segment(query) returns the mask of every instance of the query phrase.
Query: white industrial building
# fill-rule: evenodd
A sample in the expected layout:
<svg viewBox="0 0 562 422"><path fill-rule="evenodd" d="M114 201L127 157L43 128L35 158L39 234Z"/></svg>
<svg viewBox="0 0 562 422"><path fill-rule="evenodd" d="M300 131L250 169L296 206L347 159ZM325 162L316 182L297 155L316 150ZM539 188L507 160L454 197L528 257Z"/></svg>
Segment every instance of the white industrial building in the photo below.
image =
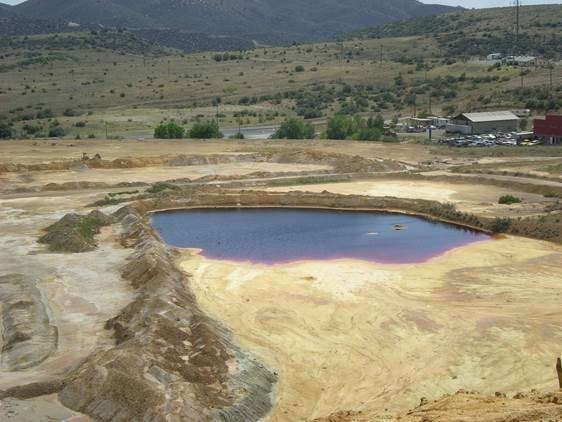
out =
<svg viewBox="0 0 562 422"><path fill-rule="evenodd" d="M495 111L493 112L465 113L459 115L452 119L446 126L446 131L450 133L459 133L467 135L474 135L486 133L503 132L513 132L518 130L520 118L510 111Z"/></svg>

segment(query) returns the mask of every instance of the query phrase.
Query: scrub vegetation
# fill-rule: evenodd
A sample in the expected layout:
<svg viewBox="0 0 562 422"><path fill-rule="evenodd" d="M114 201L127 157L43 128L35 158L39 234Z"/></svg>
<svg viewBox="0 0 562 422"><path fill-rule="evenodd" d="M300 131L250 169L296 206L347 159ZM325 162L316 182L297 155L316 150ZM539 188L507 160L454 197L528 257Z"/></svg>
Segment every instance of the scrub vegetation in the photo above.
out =
<svg viewBox="0 0 562 422"><path fill-rule="evenodd" d="M400 32L425 25L426 20L395 24L339 42L332 41L313 44L296 44L284 47L264 47L216 53L182 53L176 50L131 45L130 34L98 31L94 34L31 35L26 37L9 37L0 44L0 54L3 58L0 87L0 123L10 127L11 135L20 138L40 138L48 136L75 138L112 138L154 135L155 128L159 128L158 135L171 136L160 128L172 121L184 128L186 138L194 124L216 121L221 129L267 124L278 124L291 117L300 117L316 125L317 134L325 133L325 120L337 115L367 119L382 115L387 122L403 115L447 115L469 110L530 108L535 115L562 108L562 66L555 65L551 70L548 63L522 69L515 66L487 66L467 58L464 52L453 50L460 31L467 34L474 28L482 40L503 39L511 27L504 19L495 19L502 10L490 9L452 14L451 23L440 25L447 17L428 18L447 31L453 26L451 41L444 35L429 36L418 31L406 36ZM531 35L546 30L547 48L552 37L560 36L551 22L562 21L562 6L525 7L523 30ZM477 44L488 54L495 45ZM560 51L546 51L553 56L553 63L560 58ZM467 20L473 20L477 26L465 26ZM364 133L362 137L375 138L374 133ZM104 36L108 44L100 44Z"/></svg>

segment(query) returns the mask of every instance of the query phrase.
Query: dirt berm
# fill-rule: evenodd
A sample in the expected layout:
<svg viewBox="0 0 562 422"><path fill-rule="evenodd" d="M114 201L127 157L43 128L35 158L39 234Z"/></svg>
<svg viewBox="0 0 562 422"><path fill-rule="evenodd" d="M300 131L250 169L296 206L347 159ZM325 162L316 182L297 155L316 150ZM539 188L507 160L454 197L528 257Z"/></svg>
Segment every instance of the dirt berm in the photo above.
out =
<svg viewBox="0 0 562 422"><path fill-rule="evenodd" d="M107 322L106 328L115 330L116 347L93 355L78 369L65 380L65 387L59 394L60 401L68 407L102 421L132 421L136 420L167 421L205 421L212 420L235 421L255 421L267 414L271 407L271 395L277 378L255 358L232 343L228 332L201 312L189 287L189 280L174 266L172 254L160 242L140 214L129 208L123 208L116 214L124 229L123 243L135 250L123 272L123 277L129 281L137 291L137 298L116 317Z"/></svg>
<svg viewBox="0 0 562 422"><path fill-rule="evenodd" d="M446 395L434 401L430 402L422 398L420 406L412 410L405 415L399 415L391 413L381 413L373 411L341 411L323 418L316 419L312 422L391 422L395 421L408 422L435 422L439 421L456 422L519 422L556 421L562 420L562 391L551 393L519 393L509 398L504 394L498 392L493 396L482 395L474 392L467 392L462 390L452 395Z"/></svg>

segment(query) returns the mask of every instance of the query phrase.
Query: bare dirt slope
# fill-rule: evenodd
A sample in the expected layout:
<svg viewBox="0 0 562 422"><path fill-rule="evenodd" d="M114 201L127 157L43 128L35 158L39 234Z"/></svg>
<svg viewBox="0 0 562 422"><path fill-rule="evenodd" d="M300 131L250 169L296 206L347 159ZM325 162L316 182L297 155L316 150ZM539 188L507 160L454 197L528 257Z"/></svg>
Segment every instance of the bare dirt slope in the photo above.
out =
<svg viewBox="0 0 562 422"><path fill-rule="evenodd" d="M562 392L545 394L535 393L520 393L508 398L504 394L499 393L493 396L467 392L461 390L453 395L448 395L429 403L425 400L423 404L402 416L390 413L380 413L365 411L341 411L326 417L315 419L314 422L372 422L385 421L426 422L438 421L459 422L469 421L474 422L508 422L560 421L562 417Z"/></svg>

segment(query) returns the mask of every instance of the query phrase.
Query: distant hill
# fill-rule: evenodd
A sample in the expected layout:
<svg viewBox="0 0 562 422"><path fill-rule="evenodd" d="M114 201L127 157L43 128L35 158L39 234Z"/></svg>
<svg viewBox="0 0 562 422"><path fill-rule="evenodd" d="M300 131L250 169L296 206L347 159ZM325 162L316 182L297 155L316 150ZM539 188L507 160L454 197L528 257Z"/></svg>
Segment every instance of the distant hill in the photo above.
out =
<svg viewBox="0 0 562 422"><path fill-rule="evenodd" d="M1 3L0 4L0 18L4 17L13 16L12 6Z"/></svg>
<svg viewBox="0 0 562 422"><path fill-rule="evenodd" d="M416 0L283 0L111 0L30 0L13 7L14 11L29 18L57 19L85 24L99 24L112 27L125 27L137 29L171 29L216 36L228 36L249 41L272 43L319 40L367 27L398 20L447 12L455 9L445 6L424 4Z"/></svg>
<svg viewBox="0 0 562 422"><path fill-rule="evenodd" d="M521 10L521 20L519 41L516 46L514 32L514 8L501 8L470 10L412 19L390 23L357 32L353 37L366 38L391 38L409 36L420 36L432 38L437 41L442 50L452 56L463 56L486 55L494 52L522 54L531 54L554 58L562 58L562 5L546 5L542 6L524 6Z"/></svg>
<svg viewBox="0 0 562 422"><path fill-rule="evenodd" d="M36 19L23 16L16 13L13 8L7 5L0 4L0 37L9 37L23 35L48 34L53 33L66 32L73 29L68 24L68 22L56 19Z"/></svg>

